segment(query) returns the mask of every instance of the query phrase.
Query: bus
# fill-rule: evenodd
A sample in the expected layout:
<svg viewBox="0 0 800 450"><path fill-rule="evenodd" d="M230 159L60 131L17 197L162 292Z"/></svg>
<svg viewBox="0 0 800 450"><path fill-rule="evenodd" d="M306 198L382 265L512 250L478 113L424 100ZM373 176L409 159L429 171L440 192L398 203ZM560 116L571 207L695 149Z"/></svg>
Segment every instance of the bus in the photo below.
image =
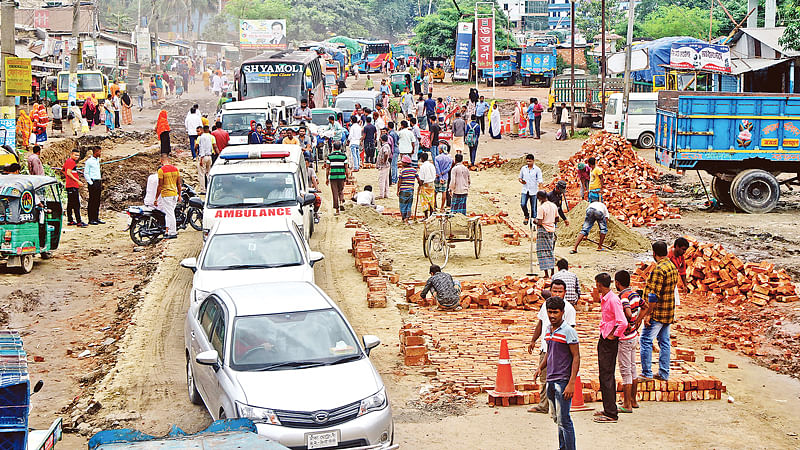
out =
<svg viewBox="0 0 800 450"><path fill-rule="evenodd" d="M77 77L76 104L82 105L86 98L94 94L96 100L101 103L108 97L108 79L102 72L94 70L77 70ZM58 73L57 90L57 99L66 109L69 95L69 71L62 71Z"/></svg>
<svg viewBox="0 0 800 450"><path fill-rule="evenodd" d="M361 73L368 73L381 72L383 63L392 58L391 46L388 40L372 41L358 40L361 48L361 53L357 55L356 60L353 64Z"/></svg>
<svg viewBox="0 0 800 450"><path fill-rule="evenodd" d="M244 61L236 72L234 78L235 88L239 100L243 100L268 96L282 96L295 98L298 102L310 93L314 93L315 103L322 105L325 99L324 69L320 62L321 58L314 51L272 51Z"/></svg>

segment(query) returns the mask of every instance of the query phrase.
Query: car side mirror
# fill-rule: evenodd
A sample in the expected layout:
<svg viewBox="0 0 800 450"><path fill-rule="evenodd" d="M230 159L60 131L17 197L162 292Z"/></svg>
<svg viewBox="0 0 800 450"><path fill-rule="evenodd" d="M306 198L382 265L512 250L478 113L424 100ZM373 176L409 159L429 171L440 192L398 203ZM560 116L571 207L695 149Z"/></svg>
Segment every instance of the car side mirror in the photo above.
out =
<svg viewBox="0 0 800 450"><path fill-rule="evenodd" d="M191 197L188 202L190 207L191 206L196 208L203 209L204 207L204 202L201 198L197 197Z"/></svg>
<svg viewBox="0 0 800 450"><path fill-rule="evenodd" d="M309 254L310 266L313 267L315 263L316 263L324 259L324 254L320 252L312 251Z"/></svg>
<svg viewBox="0 0 800 450"><path fill-rule="evenodd" d="M191 258L186 258L181 261L180 263L181 267L183 267L192 270L193 274L197 269L197 259L193 257L189 257Z"/></svg>
<svg viewBox="0 0 800 450"><path fill-rule="evenodd" d="M380 339L376 336L372 335L363 335L362 340L366 353L368 357L372 349L377 347L380 343Z"/></svg>
<svg viewBox="0 0 800 450"><path fill-rule="evenodd" d="M316 196L312 193L307 193L303 195L302 206L306 206L313 205L316 199Z"/></svg>
<svg viewBox="0 0 800 450"><path fill-rule="evenodd" d="M217 367L218 365L219 356L216 350L207 350L209 351L202 352L197 355L195 359L198 364L204 365L213 366Z"/></svg>

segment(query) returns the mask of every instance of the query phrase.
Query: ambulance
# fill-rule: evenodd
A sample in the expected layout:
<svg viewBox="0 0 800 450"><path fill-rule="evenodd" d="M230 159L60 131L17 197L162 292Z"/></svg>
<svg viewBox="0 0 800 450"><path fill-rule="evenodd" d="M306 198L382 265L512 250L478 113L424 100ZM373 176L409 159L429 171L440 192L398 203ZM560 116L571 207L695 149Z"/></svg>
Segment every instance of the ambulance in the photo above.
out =
<svg viewBox="0 0 800 450"><path fill-rule="evenodd" d="M314 222L313 206L315 199L313 187L308 184L308 174L302 150L298 145L268 144L260 144L232 147L228 147L222 151L210 172L210 179L206 197L203 218L204 238L216 223L223 220L232 221L257 218L267 220L290 218L296 224L304 238L308 240L313 232Z"/></svg>

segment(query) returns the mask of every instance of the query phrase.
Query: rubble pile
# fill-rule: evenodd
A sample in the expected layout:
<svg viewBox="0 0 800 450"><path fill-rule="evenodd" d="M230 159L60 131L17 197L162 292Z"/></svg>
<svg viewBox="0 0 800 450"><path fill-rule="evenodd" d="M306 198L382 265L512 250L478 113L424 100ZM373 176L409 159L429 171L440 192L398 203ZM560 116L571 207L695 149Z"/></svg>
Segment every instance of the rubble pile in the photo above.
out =
<svg viewBox="0 0 800 450"><path fill-rule="evenodd" d="M515 280L510 276L506 276L501 280L489 282L483 281L461 281L461 308L482 309L496 309L538 310L543 300L540 294L542 290L549 286L549 281L535 276L525 277ZM425 299L421 298L421 292L415 284L407 284L406 291L406 301L422 306L434 306L436 302L432 295Z"/></svg>
<svg viewBox="0 0 800 450"><path fill-rule="evenodd" d="M501 166L509 161L509 160L501 157L499 153L496 153L489 157L485 157L481 159L474 165L468 167L472 171L478 171L485 170L489 168L501 167Z"/></svg>

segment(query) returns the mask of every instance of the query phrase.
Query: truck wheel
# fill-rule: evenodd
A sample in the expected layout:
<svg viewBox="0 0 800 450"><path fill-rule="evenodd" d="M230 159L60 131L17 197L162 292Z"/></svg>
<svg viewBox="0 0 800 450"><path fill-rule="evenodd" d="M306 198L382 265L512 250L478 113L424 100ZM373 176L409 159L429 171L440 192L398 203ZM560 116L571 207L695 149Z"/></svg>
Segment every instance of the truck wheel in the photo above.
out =
<svg viewBox="0 0 800 450"><path fill-rule="evenodd" d="M654 147L655 142L655 138L653 133L649 132L644 132L639 137L637 143L637 147L641 149L649 149Z"/></svg>
<svg viewBox="0 0 800 450"><path fill-rule="evenodd" d="M487 78L486 79L486 83L487 87L491 87L493 84L493 78L489 77Z"/></svg>
<svg viewBox="0 0 800 450"><path fill-rule="evenodd" d="M731 196L731 188L732 182L723 179L715 176L712 180L711 185L711 192L713 196L717 200L719 204L727 206L734 206Z"/></svg>
<svg viewBox="0 0 800 450"><path fill-rule="evenodd" d="M530 78L526 76L523 76L521 81L523 86L529 86L530 84Z"/></svg>
<svg viewBox="0 0 800 450"><path fill-rule="evenodd" d="M776 207L780 196L780 186L776 178L768 172L758 169L750 169L739 173L733 181L730 192L734 204L743 211L753 214L768 213Z"/></svg>

